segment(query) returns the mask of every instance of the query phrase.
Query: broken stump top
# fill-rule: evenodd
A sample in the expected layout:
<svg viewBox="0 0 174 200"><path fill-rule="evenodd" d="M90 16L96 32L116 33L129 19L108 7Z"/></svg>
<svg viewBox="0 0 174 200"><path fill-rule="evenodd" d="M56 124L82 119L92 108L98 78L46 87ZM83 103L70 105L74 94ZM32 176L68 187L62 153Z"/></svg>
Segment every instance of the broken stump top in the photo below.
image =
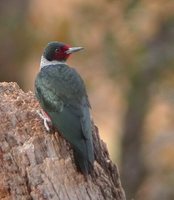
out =
<svg viewBox="0 0 174 200"><path fill-rule="evenodd" d="M22 91L16 83L0 83L0 200L28 200L32 199L37 200L74 200L78 199L83 200L113 200L125 200L125 196L120 181L117 168L110 159L105 145L99 138L97 128L94 128L94 135L93 133L95 154L96 160L94 164L94 173L86 180L82 174L77 171L74 162L70 145L56 132L51 134L47 133L43 125L43 123L36 112L37 110L41 109L33 93L31 92L26 93Z"/></svg>

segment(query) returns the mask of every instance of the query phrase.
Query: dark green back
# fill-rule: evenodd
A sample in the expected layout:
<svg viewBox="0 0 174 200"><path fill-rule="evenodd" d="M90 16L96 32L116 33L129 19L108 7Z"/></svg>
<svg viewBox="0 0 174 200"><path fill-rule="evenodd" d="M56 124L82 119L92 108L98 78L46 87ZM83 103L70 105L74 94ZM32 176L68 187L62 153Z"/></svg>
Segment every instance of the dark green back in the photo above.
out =
<svg viewBox="0 0 174 200"><path fill-rule="evenodd" d="M94 156L92 138L92 130L89 109L90 105L87 96L85 87L83 81L77 72L73 69L64 64L57 65L51 65L43 67L37 76L35 83L35 87L36 95L43 109L50 117L52 121L54 127L58 129L64 137L66 139L70 142L72 146L74 151L74 155L77 166L84 174L88 174L91 170L93 165L94 160Z"/></svg>

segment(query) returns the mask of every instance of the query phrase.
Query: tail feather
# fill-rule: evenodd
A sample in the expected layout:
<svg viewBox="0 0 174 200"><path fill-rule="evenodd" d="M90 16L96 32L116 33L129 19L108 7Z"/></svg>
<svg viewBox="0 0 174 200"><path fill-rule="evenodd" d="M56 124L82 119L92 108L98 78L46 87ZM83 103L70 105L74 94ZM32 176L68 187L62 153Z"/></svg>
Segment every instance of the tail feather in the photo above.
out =
<svg viewBox="0 0 174 200"><path fill-rule="evenodd" d="M86 116L85 120L81 120L81 123L79 123L79 117L78 117L72 113L71 113L69 109L64 108L64 110L60 113L54 112L50 112L49 115L51 117L53 125L58 130L59 130L66 140L69 141L72 146L74 153L74 157L75 163L77 166L78 170L87 175L87 174L91 173L94 160L93 144L92 139L91 127L90 120L89 116Z"/></svg>
<svg viewBox="0 0 174 200"><path fill-rule="evenodd" d="M74 149L74 157L75 163L77 167L77 169L83 173L85 175L87 175L91 173L93 169L93 163L90 162L85 155L81 154L83 153L79 151L80 150L74 148L73 151Z"/></svg>

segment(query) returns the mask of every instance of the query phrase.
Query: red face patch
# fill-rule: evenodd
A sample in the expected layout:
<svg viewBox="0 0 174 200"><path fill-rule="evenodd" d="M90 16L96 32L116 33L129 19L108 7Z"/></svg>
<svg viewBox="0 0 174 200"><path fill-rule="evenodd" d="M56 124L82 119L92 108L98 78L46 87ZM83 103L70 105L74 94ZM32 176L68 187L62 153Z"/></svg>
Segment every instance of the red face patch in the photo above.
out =
<svg viewBox="0 0 174 200"><path fill-rule="evenodd" d="M59 60L57 61L62 60L67 60L67 58L71 55L66 53L66 51L71 47L67 45L63 45L65 46L62 46L59 48L55 50L53 57L54 60Z"/></svg>

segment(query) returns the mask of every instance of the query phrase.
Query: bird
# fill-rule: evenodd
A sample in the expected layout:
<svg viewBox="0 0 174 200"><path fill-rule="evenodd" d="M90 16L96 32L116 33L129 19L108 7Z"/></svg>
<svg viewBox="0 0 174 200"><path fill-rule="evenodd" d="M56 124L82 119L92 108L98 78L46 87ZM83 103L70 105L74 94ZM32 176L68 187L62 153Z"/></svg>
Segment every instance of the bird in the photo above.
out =
<svg viewBox="0 0 174 200"><path fill-rule="evenodd" d="M40 68L35 80L35 94L41 106L42 110L39 114L44 121L45 128L49 131L49 122L70 144L73 150L74 159L78 171L85 175L91 174L93 170L94 160L94 151L92 133L92 125L90 113L91 106L90 105L84 81L76 70L68 65L66 62L73 52L77 52L85 48L82 47L72 47L68 45L61 42L53 41L54 42L49 42L45 48L41 57Z"/></svg>

